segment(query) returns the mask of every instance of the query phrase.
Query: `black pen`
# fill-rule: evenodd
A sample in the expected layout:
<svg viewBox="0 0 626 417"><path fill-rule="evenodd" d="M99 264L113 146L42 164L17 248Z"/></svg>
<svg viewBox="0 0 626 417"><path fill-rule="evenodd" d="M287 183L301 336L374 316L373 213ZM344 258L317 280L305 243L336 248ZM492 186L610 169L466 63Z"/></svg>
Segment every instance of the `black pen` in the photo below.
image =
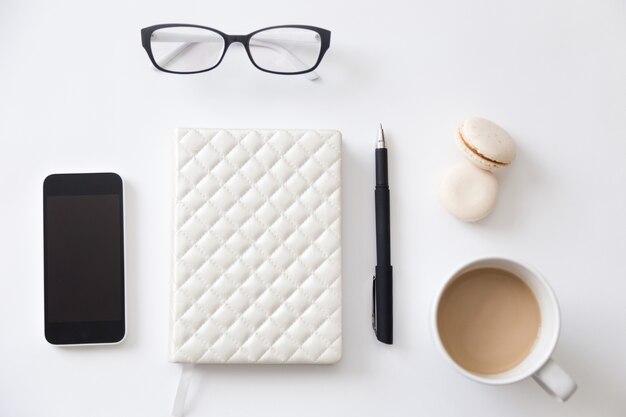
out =
<svg viewBox="0 0 626 417"><path fill-rule="evenodd" d="M377 261L373 285L373 300L372 323L377 339L381 342L388 344L393 344L393 305L392 282L392 271L390 251L390 210L389 195L387 150L382 125L380 125L375 153L375 173L376 177L375 196L376 236Z"/></svg>

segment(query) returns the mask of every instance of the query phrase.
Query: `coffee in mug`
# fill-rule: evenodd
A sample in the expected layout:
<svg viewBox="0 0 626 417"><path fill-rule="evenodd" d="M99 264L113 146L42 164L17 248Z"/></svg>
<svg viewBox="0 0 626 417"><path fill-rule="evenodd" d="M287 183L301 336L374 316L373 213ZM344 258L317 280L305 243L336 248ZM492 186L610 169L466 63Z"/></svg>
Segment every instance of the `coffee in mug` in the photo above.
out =
<svg viewBox="0 0 626 417"><path fill-rule="evenodd" d="M439 304L437 325L445 349L460 366L471 372L485 375L502 373L514 368L528 356L538 338L541 321L539 305L532 291L524 281L512 273L502 269L492 268L482 268L466 272L457 277L446 289Z"/></svg>
<svg viewBox="0 0 626 417"><path fill-rule="evenodd" d="M503 258L484 258L469 263L459 268L445 280L435 299L432 324L436 344L449 363L462 374L475 381L493 385L509 384L531 377L549 393L562 401L567 400L576 390L576 383L551 357L558 339L560 327L560 313L556 296L547 282L537 271L524 264Z"/></svg>

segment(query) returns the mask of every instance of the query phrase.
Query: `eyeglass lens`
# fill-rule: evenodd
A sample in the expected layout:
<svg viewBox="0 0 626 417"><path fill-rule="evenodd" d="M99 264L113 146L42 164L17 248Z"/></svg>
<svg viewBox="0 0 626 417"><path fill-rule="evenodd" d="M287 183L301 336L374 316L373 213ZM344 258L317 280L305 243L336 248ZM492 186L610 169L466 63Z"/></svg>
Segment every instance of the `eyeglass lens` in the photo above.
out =
<svg viewBox="0 0 626 417"><path fill-rule="evenodd" d="M259 32L252 36L249 43L249 49L253 60L257 66L270 71L285 73L294 73L308 70L315 66L319 58L321 47L321 40L318 33L309 29L295 28L275 28Z"/></svg>
<svg viewBox="0 0 626 417"><path fill-rule="evenodd" d="M207 70L217 65L223 54L225 43L224 39L220 34L204 28L186 27L170 27L158 29L153 32L151 38L151 49L155 61L160 68L170 71L179 72L193 72Z"/></svg>

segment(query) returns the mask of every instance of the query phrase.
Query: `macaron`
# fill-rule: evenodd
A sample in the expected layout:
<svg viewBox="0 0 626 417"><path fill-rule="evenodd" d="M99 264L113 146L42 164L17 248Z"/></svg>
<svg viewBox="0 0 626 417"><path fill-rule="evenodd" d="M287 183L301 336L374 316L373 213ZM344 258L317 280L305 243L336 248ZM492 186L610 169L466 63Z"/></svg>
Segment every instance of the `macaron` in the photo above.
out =
<svg viewBox="0 0 626 417"><path fill-rule="evenodd" d="M491 171L495 171L510 164L515 159L516 153L516 148L515 143L512 138L505 130L495 123L483 118L477 117L473 117L464 120L456 131L456 142L463 155L476 166L485 170Z"/></svg>
<svg viewBox="0 0 626 417"><path fill-rule="evenodd" d="M462 221L471 222L477 221L489 215L493 210L496 204L498 192L498 183L496 177L490 172L479 168L465 161L464 161L449 170L443 178L439 190L439 197L442 203L450 213Z"/></svg>

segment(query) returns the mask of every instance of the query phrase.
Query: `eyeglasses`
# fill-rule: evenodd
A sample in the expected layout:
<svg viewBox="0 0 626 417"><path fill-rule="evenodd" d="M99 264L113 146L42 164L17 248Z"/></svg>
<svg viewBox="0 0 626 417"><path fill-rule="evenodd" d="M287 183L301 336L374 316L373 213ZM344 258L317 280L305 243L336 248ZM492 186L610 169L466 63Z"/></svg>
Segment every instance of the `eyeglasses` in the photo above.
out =
<svg viewBox="0 0 626 417"><path fill-rule="evenodd" d="M318 75L314 71L321 61L330 44L330 31L312 26L292 25L274 26L258 30L247 35L229 35L212 28L189 24L161 24L141 29L142 45L154 66L164 72L180 74L191 74L205 72L213 69L220 64L229 46L234 43L242 43L253 65L261 71L277 74L293 75L304 74L311 80L317 79Z"/></svg>

